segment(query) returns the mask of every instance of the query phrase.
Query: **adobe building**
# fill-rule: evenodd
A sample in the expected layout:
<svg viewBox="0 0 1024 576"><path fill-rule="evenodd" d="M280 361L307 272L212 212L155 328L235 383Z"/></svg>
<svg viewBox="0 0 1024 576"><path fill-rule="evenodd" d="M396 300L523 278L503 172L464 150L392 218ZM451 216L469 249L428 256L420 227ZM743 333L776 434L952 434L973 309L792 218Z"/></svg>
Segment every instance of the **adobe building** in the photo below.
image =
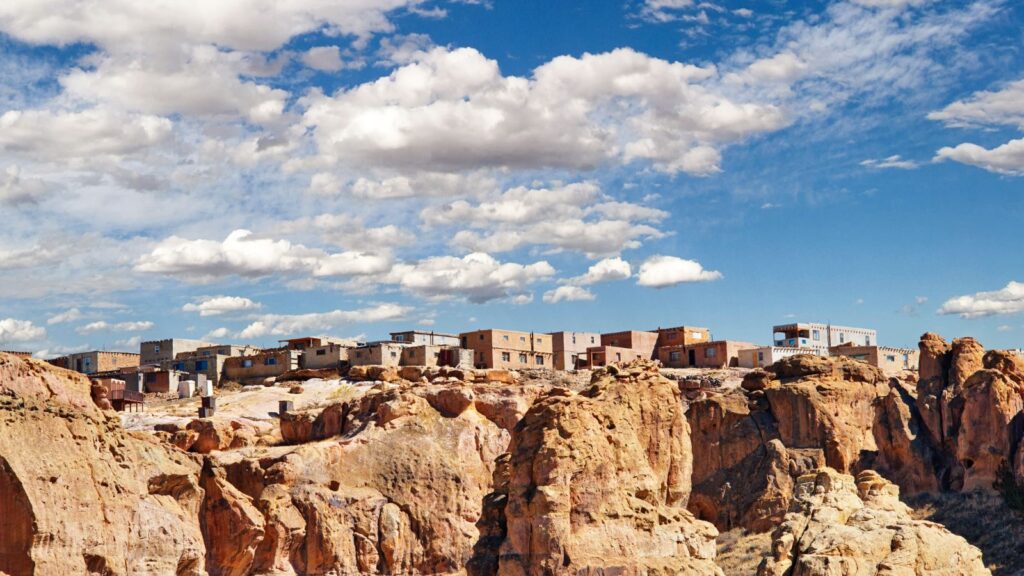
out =
<svg viewBox="0 0 1024 576"><path fill-rule="evenodd" d="M637 359L651 359L646 353L632 348L626 348L614 346L600 346L587 349L587 360L588 366L592 369L614 364L627 363Z"/></svg>
<svg viewBox="0 0 1024 576"><path fill-rule="evenodd" d="M405 366L442 366L472 368L473 364L473 351L455 346L447 346L423 344L419 345L406 346L401 352L400 365Z"/></svg>
<svg viewBox="0 0 1024 576"><path fill-rule="evenodd" d="M601 337L599 333L562 331L551 333L553 354L553 367L557 370L569 370L582 369L588 367L588 357L587 352L588 348L599 346Z"/></svg>
<svg viewBox="0 0 1024 576"><path fill-rule="evenodd" d="M478 368L493 369L513 369L542 368L549 369L553 367L553 353L552 338L550 334L491 329L463 333L460 335L461 347L472 350L474 355L473 365Z"/></svg>
<svg viewBox="0 0 1024 576"><path fill-rule="evenodd" d="M843 356L862 361L880 369L887 374L897 374L904 370L918 370L920 351L916 349L875 346L859 346L851 344L830 347L830 354L834 356Z"/></svg>
<svg viewBox="0 0 1024 576"><path fill-rule="evenodd" d="M138 367L140 363L140 355L135 353L127 352L92 351L71 354L48 361L52 364L84 374L93 374L113 371L123 368Z"/></svg>
<svg viewBox="0 0 1024 576"><path fill-rule="evenodd" d="M707 342L711 340L710 330L708 328L689 326L679 326L670 328L659 328L654 331L658 336L655 346L659 348L675 346L682 346L699 343Z"/></svg>
<svg viewBox="0 0 1024 576"><path fill-rule="evenodd" d="M773 327L773 339L775 346L793 348L808 348L816 350L821 355L828 355L828 351L831 347L849 343L856 345L867 346L878 345L877 330L816 323L792 323Z"/></svg>
<svg viewBox="0 0 1024 576"><path fill-rule="evenodd" d="M140 352L139 365L161 365L167 361L175 360L178 354L186 352L194 352L200 348L214 346L216 344L198 340L172 338L159 340L145 341L140 344Z"/></svg>
<svg viewBox="0 0 1024 576"><path fill-rule="evenodd" d="M460 339L458 335L430 331L409 330L407 331L395 332L389 333L393 342L415 345L460 346Z"/></svg>
<svg viewBox="0 0 1024 576"><path fill-rule="evenodd" d="M622 331L624 332L607 333L601 335L601 346L632 349L638 352L642 358L649 359L655 359L655 350L659 337L658 332L634 331Z"/></svg>
<svg viewBox="0 0 1024 576"><path fill-rule="evenodd" d="M202 375L214 386L219 386L223 374L224 362L231 357L252 356L262 351L259 347L245 345L211 345L200 347L193 351L186 351L177 353L175 359L162 362L161 367L188 373L196 377Z"/></svg>
<svg viewBox="0 0 1024 576"><path fill-rule="evenodd" d="M740 366L740 352L744 350L751 350L759 347L754 344L729 340L702 342L681 346L658 347L658 358L664 367L677 368L710 368L717 369Z"/></svg>
<svg viewBox="0 0 1024 576"><path fill-rule="evenodd" d="M17 351L4 351L0 350L0 353L3 353L13 355L19 358L24 359L30 358L33 356L33 352Z"/></svg>
<svg viewBox="0 0 1024 576"><path fill-rule="evenodd" d="M229 357L223 363L223 380L242 381L272 377L276 377L289 371L299 369L299 359L302 353L296 350L281 348L282 349L265 350L254 355Z"/></svg>
<svg viewBox="0 0 1024 576"><path fill-rule="evenodd" d="M396 367L401 365L401 360L403 351L408 345L406 344L387 341L368 343L350 350L348 354L350 365L355 366L375 365Z"/></svg>
<svg viewBox="0 0 1024 576"><path fill-rule="evenodd" d="M784 358L802 354L809 355L822 355L819 350L809 348L805 348L778 346L761 346L756 348L740 350L738 353L739 367L744 368L760 368L768 366Z"/></svg>
<svg viewBox="0 0 1024 576"><path fill-rule="evenodd" d="M354 345L355 343L341 339L323 336L307 336L281 340L277 341L286 349L298 351L305 351L306 349L324 346L329 344L350 345Z"/></svg>
<svg viewBox="0 0 1024 576"><path fill-rule="evenodd" d="M349 355L354 346L345 345L334 343L327 344L305 349L300 359L300 366L305 369L327 369L340 368L349 364Z"/></svg>

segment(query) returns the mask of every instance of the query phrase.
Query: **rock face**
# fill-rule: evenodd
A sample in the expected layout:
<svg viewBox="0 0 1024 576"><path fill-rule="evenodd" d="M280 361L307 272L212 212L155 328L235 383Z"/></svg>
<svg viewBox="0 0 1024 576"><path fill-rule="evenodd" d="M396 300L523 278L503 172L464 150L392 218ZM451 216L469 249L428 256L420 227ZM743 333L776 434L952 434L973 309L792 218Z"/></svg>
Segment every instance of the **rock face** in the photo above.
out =
<svg viewBox="0 0 1024 576"><path fill-rule="evenodd" d="M978 576L990 574L982 562L980 551L938 524L911 519L909 508L899 501L897 487L872 471L863 471L855 478L826 468L798 478L792 510L773 534L772 550L758 568L758 576L811 576L893 574L921 576Z"/></svg>
<svg viewBox="0 0 1024 576"><path fill-rule="evenodd" d="M595 373L595 384L580 394L556 388L535 403L514 430L508 458L496 481L499 490L490 496L494 523L481 531L488 539L469 566L470 573L507 575L546 574L721 574L714 564L716 530L710 524L697 520L685 508L690 491L692 460L689 435L677 384L660 377L653 365L638 363L617 371Z"/></svg>
<svg viewBox="0 0 1024 576"><path fill-rule="evenodd" d="M149 436L126 433L114 413L100 411L90 398L90 382L82 375L11 355L0 354L0 571L13 576L36 574L93 574L116 575L143 574L204 574L205 547L196 516L203 494L196 482L200 464L188 455Z"/></svg>

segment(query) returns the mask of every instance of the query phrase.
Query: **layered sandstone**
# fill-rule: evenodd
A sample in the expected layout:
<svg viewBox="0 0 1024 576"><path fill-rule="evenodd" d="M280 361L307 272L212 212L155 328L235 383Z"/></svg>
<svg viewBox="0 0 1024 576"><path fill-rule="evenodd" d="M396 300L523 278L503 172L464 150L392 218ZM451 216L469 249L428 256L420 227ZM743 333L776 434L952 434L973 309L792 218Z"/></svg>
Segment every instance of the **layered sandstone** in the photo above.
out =
<svg viewBox="0 0 1024 576"><path fill-rule="evenodd" d="M909 508L899 501L897 487L872 471L862 471L856 478L825 468L798 478L792 510L774 533L771 551L758 567L758 576L809 576L893 574L912 576L981 576L990 574L983 564L980 551L938 524L911 519Z"/></svg>

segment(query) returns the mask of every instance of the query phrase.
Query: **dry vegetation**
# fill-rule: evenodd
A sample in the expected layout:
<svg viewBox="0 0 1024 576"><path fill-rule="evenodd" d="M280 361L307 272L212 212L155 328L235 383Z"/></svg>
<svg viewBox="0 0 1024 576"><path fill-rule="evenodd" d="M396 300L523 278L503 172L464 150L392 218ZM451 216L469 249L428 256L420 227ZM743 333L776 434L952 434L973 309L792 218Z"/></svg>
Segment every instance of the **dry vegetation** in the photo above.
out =
<svg viewBox="0 0 1024 576"><path fill-rule="evenodd" d="M757 567L765 553L770 549L771 539L771 532L752 533L740 528L719 534L717 541L718 554L716 558L716 564L722 569L726 576L748 576L756 573Z"/></svg>

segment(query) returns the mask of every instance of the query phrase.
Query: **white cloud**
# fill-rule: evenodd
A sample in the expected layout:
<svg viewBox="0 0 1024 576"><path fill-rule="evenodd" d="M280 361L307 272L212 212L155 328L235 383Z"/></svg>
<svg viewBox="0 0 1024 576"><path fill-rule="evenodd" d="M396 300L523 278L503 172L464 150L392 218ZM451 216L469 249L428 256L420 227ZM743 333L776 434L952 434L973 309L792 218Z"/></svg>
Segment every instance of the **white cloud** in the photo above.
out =
<svg viewBox="0 0 1024 576"><path fill-rule="evenodd" d="M546 303L557 303L565 301L588 301L595 300L596 296L588 290L579 286L565 285L543 293L543 301Z"/></svg>
<svg viewBox="0 0 1024 576"><path fill-rule="evenodd" d="M556 273L554 269L546 260L530 264L502 263L486 253L472 253L461 258L446 256L431 257L412 264L397 264L384 281L397 284L405 291L427 298L441 298L462 296L475 303L524 294L532 283L551 277Z"/></svg>
<svg viewBox="0 0 1024 576"><path fill-rule="evenodd" d="M910 6L920 6L931 0L852 0L853 3L868 7L879 8L892 8L901 9Z"/></svg>
<svg viewBox="0 0 1024 576"><path fill-rule="evenodd" d="M28 342L40 340L46 336L46 329L35 325L30 321L11 318L0 319L0 343Z"/></svg>
<svg viewBox="0 0 1024 576"><path fill-rule="evenodd" d="M705 282L719 280L722 276L721 272L705 270L699 262L671 256L656 255L648 258L640 265L637 284L641 286L656 288L662 288L683 283Z"/></svg>
<svg viewBox="0 0 1024 576"><path fill-rule="evenodd" d="M22 177L20 168L16 166L8 166L0 175L0 204L6 204L16 206L35 205L51 194L51 185L40 179Z"/></svg>
<svg viewBox="0 0 1024 576"><path fill-rule="evenodd" d="M309 67L317 70L334 72L340 70L344 67L344 63L341 58L340 49L336 46L320 46L311 48L302 55L302 61Z"/></svg>
<svg viewBox="0 0 1024 576"><path fill-rule="evenodd" d="M115 345L127 350L138 349L141 342L141 337L137 336L133 336L128 338L115 341Z"/></svg>
<svg viewBox="0 0 1024 576"><path fill-rule="evenodd" d="M75 321L82 317L81 311L77 308L71 308L63 312L50 316L47 320L47 324L50 325L58 324Z"/></svg>
<svg viewBox="0 0 1024 576"><path fill-rule="evenodd" d="M586 170L608 162L650 161L663 172L705 175L719 171L720 148L759 133L776 130L788 123L776 106L733 101L703 84L715 76L715 70L656 59L629 49L576 57L561 56L535 69L531 78L502 75L496 63L473 49L432 48L384 78L330 96L314 94L306 98L305 124L314 131L322 163L409 169L459 170L486 167L560 167Z"/></svg>
<svg viewBox="0 0 1024 576"><path fill-rule="evenodd" d="M254 310L261 308L261 304L245 297L229 296L217 296L203 299L197 302L185 304L181 309L186 312L198 312L200 316L214 316L229 313Z"/></svg>
<svg viewBox="0 0 1024 576"><path fill-rule="evenodd" d="M997 91L981 91L964 100L957 101L940 110L928 114L929 119L940 121L951 127L980 127L1007 125L1024 129L1024 80L1018 80Z"/></svg>
<svg viewBox="0 0 1024 576"><path fill-rule="evenodd" d="M329 276L346 276L376 274L386 272L392 267L392 258L387 254L373 254L351 251L326 256L320 260L313 272L314 276L320 277Z"/></svg>
<svg viewBox="0 0 1024 576"><path fill-rule="evenodd" d="M1024 138L1012 140L993 149L988 149L973 143L963 143L953 147L942 147L935 156L935 161L951 160L985 169L991 172L1009 175L1024 175Z"/></svg>
<svg viewBox="0 0 1024 576"><path fill-rule="evenodd" d="M949 299L939 308L938 313L944 315L956 314L963 318L974 318L997 315L1008 315L1024 312L1024 283L1011 281L1004 288L995 291L981 292L970 295L963 295Z"/></svg>
<svg viewBox="0 0 1024 576"><path fill-rule="evenodd" d="M356 323L377 322L407 318L412 311L411 307L390 304L381 304L368 308L348 311L336 310L328 312L293 315L282 315L268 314L260 317L238 333L238 338L257 338L269 335L284 336L324 332L340 326Z"/></svg>
<svg viewBox="0 0 1024 576"><path fill-rule="evenodd" d="M910 160L903 159L900 155L894 155L881 159L869 159L859 162L861 166L878 169L888 169L892 168L899 169L907 169L905 170L915 169L919 166L917 162Z"/></svg>
<svg viewBox="0 0 1024 576"><path fill-rule="evenodd" d="M75 329L80 334L89 334L104 331L136 332L149 330L156 325L150 321L131 321L111 323L101 320L87 324Z"/></svg>
<svg viewBox="0 0 1024 576"><path fill-rule="evenodd" d="M169 137L172 125L169 120L153 116L137 116L104 109L95 108L81 111L9 110L0 115L0 151L36 160L91 159L98 156L120 156L129 155L164 141Z"/></svg>
<svg viewBox="0 0 1024 576"><path fill-rule="evenodd" d="M590 285L603 282L621 280L629 278L632 274L632 270L630 264L624 260L618 257L612 257L603 259L590 266L585 274L567 280L566 283L570 285L581 286Z"/></svg>
<svg viewBox="0 0 1024 576"><path fill-rule="evenodd" d="M215 340L225 338L229 336L231 332L228 328L224 327L220 327L210 331L201 338L204 340Z"/></svg>

